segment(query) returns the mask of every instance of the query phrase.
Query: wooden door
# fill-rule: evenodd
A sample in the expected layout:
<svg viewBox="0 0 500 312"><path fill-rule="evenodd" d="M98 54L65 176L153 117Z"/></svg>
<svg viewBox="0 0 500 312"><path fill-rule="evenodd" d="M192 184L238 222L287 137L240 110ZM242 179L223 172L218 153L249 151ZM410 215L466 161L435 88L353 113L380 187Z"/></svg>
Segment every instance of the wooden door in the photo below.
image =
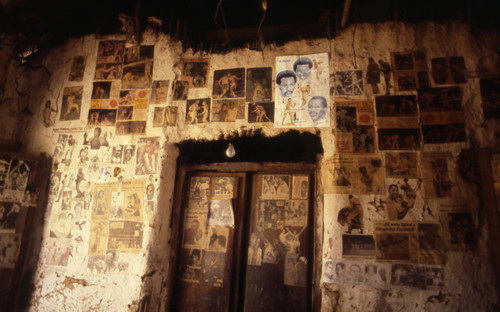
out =
<svg viewBox="0 0 500 312"><path fill-rule="evenodd" d="M267 173L253 175L248 248L247 256L244 304L244 311L252 312L263 311L307 311L310 280L308 259L312 258L309 250L310 180L310 176L306 174L297 174Z"/></svg>
<svg viewBox="0 0 500 312"><path fill-rule="evenodd" d="M172 305L174 311L306 311L311 307L312 271L312 231L311 226L313 199L313 170L284 171L285 166L272 167L248 165L233 167L246 172L186 171L184 187L185 193L181 201L179 241L179 251L177 256L176 277L173 287Z"/></svg>
<svg viewBox="0 0 500 312"><path fill-rule="evenodd" d="M237 292L237 284L234 277L239 267L240 256L234 251L240 249L242 212L245 196L244 192L245 174L237 173L194 173L187 176L186 193L183 203L182 224L182 233L180 237L180 249L176 272L177 276L174 288L174 311L230 311L236 303L234 298L231 294Z"/></svg>

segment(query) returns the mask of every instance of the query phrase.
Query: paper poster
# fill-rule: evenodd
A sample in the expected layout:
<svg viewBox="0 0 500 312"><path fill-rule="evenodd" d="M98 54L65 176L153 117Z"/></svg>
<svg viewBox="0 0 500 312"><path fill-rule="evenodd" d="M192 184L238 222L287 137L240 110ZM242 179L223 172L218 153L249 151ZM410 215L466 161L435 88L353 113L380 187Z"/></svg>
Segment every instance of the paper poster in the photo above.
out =
<svg viewBox="0 0 500 312"><path fill-rule="evenodd" d="M452 196L453 187L453 183L450 177L450 173L448 167L448 161L450 161L452 157L451 152L424 152L422 155L421 162L423 183L425 194L427 198L444 198Z"/></svg>
<svg viewBox="0 0 500 312"><path fill-rule="evenodd" d="M290 199L290 185L291 181L290 176L286 175L262 175L262 187L261 198L266 199Z"/></svg>
<svg viewBox="0 0 500 312"><path fill-rule="evenodd" d="M327 52L319 54L282 56L276 57L275 98L275 127L280 128L305 127L330 127L330 105L329 82L329 61Z"/></svg>
<svg viewBox="0 0 500 312"><path fill-rule="evenodd" d="M354 100L350 101L344 100L335 100L336 108L336 143L337 151L341 153L369 153L374 152L375 145L374 124L374 117L373 104L371 101L359 100Z"/></svg>
<svg viewBox="0 0 500 312"><path fill-rule="evenodd" d="M143 233L143 229L144 225L142 222L126 221L110 221L109 226L109 236L108 249L116 252L131 253L140 253L142 249Z"/></svg>
<svg viewBox="0 0 500 312"><path fill-rule="evenodd" d="M146 179L123 179L121 189L123 193L124 200L123 205L122 218L125 220L142 221L143 217L143 209L145 201L144 198L144 191L146 187Z"/></svg>
<svg viewBox="0 0 500 312"><path fill-rule="evenodd" d="M239 119L245 119L245 103L244 99L235 99L233 100L214 100L212 104L212 113L211 122L233 122Z"/></svg>
<svg viewBox="0 0 500 312"><path fill-rule="evenodd" d="M444 252L443 237L441 233L441 226L435 222L415 222L393 221L375 221L375 229L374 234L376 245L376 260L383 262L407 262L429 264L444 264L446 260Z"/></svg>
<svg viewBox="0 0 500 312"><path fill-rule="evenodd" d="M274 123L274 102L260 102L256 103L248 103L248 123L260 123L269 122Z"/></svg>
<svg viewBox="0 0 500 312"><path fill-rule="evenodd" d="M440 88L424 89L418 90L418 94L422 127L422 131L424 144L448 143L455 142L461 142L466 141L466 136L464 120L461 101L462 99L460 87L451 87L449 88Z"/></svg>
<svg viewBox="0 0 500 312"><path fill-rule="evenodd" d="M213 99L238 98L245 97L245 68L232 68L234 69L214 70L214 76L213 93L212 95Z"/></svg>
<svg viewBox="0 0 500 312"><path fill-rule="evenodd" d="M330 96L358 96L364 94L363 79L363 74L361 70L354 70L352 71L341 71L330 74Z"/></svg>
<svg viewBox="0 0 500 312"><path fill-rule="evenodd" d="M412 52L391 52L391 60L395 83L395 91L406 91L430 87L425 52L417 51Z"/></svg>
<svg viewBox="0 0 500 312"><path fill-rule="evenodd" d="M267 67L263 68L247 68L246 85L246 102L261 102L272 101L272 67Z"/></svg>
<svg viewBox="0 0 500 312"><path fill-rule="evenodd" d="M432 66L432 76L436 85L443 84L458 84L465 83L466 81L465 73L466 69L465 65L465 61L463 57L442 57L438 58L434 58L431 60Z"/></svg>
<svg viewBox="0 0 500 312"><path fill-rule="evenodd" d="M202 88L207 87L208 80L209 74L209 59L199 59L190 58L182 60L182 65L181 80L189 83L189 87L194 88Z"/></svg>
<svg viewBox="0 0 500 312"><path fill-rule="evenodd" d="M60 120L63 121L80 120L83 89L83 85L78 87L68 87L64 88L63 93L63 97L62 101L61 108Z"/></svg>
<svg viewBox="0 0 500 312"><path fill-rule="evenodd" d="M209 214L208 219L208 225L213 226L234 226L234 215L233 211L232 200L228 199L212 199L210 202Z"/></svg>

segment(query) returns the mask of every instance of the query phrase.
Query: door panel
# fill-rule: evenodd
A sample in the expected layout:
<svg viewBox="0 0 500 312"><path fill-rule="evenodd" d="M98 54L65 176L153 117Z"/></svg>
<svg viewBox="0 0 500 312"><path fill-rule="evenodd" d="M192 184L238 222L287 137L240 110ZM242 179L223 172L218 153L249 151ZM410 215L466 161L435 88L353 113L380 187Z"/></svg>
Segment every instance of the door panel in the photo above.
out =
<svg viewBox="0 0 500 312"><path fill-rule="evenodd" d="M245 290L245 311L307 311L308 277L307 272L308 268L307 259L309 255L308 247L309 237L308 223L309 189L309 175L256 174L253 179L249 234L250 236L248 245Z"/></svg>
<svg viewBox="0 0 500 312"><path fill-rule="evenodd" d="M220 174L198 173L189 176L187 180L187 191L183 206L183 229L180 244L181 245L177 267L177 276L174 291L174 309L178 311L229 311L232 304L230 293L235 286L233 282L234 250L238 249L239 235L235 228L240 223L244 197L243 188L244 174Z"/></svg>
<svg viewBox="0 0 500 312"><path fill-rule="evenodd" d="M311 171L283 174L277 167L273 173L239 172L188 172L184 188L185 194L181 203L179 246L172 304L174 311L231 311L242 310L250 312L259 311L305 311L310 306L312 257L310 220L312 215L312 186L313 176Z"/></svg>

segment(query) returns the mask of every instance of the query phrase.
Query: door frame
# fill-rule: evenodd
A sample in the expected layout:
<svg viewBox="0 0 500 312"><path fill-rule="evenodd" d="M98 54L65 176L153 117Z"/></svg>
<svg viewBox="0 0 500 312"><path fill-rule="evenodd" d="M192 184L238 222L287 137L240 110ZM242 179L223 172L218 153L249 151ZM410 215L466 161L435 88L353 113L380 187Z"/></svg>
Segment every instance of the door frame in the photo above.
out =
<svg viewBox="0 0 500 312"><path fill-rule="evenodd" d="M322 192L320 180L321 175L317 164L302 162L220 162L205 164L191 164L179 163L177 169L173 205L170 223L169 257L167 293L167 311L173 306L173 297L178 255L180 250L182 206L188 195L187 178L190 174L198 172L209 172L244 173L246 177L239 188L240 192L246 193L251 186L251 180L254 173L283 173L287 174L304 173L314 176L314 180L311 184L312 191L311 196L312 210L310 234L310 255L308 260L311 264L308 271L311 278L308 288L307 306L311 311L318 311L321 305L321 293L320 284L322 263L321 258L323 243L323 202L322 197L318 195ZM239 278L232 282L230 311L243 311L243 301L238 299L242 296L240 292L243 279ZM249 209L240 219L240 227L234 236L242 245L247 243L244 233L249 225L244 222L249 216ZM234 265L232 276L239 276L244 273L241 268L242 260L242 255L238 253L233 260ZM249 207L251 196L245 199L244 205ZM322 157L318 157L319 164ZM246 255L246 250L241 254Z"/></svg>

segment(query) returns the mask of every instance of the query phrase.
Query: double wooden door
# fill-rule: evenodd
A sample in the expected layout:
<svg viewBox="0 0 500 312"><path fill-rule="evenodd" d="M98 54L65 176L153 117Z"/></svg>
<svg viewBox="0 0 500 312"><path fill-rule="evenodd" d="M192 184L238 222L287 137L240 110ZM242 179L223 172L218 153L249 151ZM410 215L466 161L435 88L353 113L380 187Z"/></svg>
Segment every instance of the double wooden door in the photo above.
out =
<svg viewBox="0 0 500 312"><path fill-rule="evenodd" d="M311 226L313 183L313 171L286 171L284 167L279 170L245 172L197 171L187 172L184 181L184 195L180 203L179 250L177 254L172 304L174 311L306 311L310 305L312 260Z"/></svg>

